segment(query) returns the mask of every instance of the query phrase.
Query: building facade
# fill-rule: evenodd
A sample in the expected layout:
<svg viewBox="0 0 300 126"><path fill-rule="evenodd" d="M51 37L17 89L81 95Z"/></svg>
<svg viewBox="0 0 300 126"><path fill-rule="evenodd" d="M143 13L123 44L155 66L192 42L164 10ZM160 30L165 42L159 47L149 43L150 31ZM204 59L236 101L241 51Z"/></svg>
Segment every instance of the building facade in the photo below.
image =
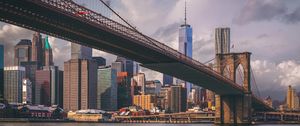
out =
<svg viewBox="0 0 300 126"><path fill-rule="evenodd" d="M72 59L64 63L64 76L63 83L64 81L63 88L63 104L64 110L69 111L74 111L82 109L95 109L96 107L97 75L97 63L92 60L84 59Z"/></svg>
<svg viewBox="0 0 300 126"><path fill-rule="evenodd" d="M71 59L92 59L92 48L80 45L75 43L71 43Z"/></svg>
<svg viewBox="0 0 300 126"><path fill-rule="evenodd" d="M98 69L98 75L97 94L97 109L99 109L108 111L112 111L117 110L118 105L117 96L117 74L116 70L111 68L112 67L104 67Z"/></svg>
<svg viewBox="0 0 300 126"><path fill-rule="evenodd" d="M157 100L155 95L147 95L141 94L143 95L135 95L133 99L133 104L137 106L140 106L142 109L149 110L153 109L155 106L156 108Z"/></svg>
<svg viewBox="0 0 300 126"><path fill-rule="evenodd" d="M31 46L32 46L31 40L23 39L15 46L15 47L14 65L16 66L20 66L21 61L22 62L26 62L31 61L31 54L32 56L31 52L32 50Z"/></svg>
<svg viewBox="0 0 300 126"><path fill-rule="evenodd" d="M4 98L10 103L22 103L22 80L25 76L25 69L24 67L16 66L12 66L8 67L4 67Z"/></svg>
<svg viewBox="0 0 300 126"><path fill-rule="evenodd" d="M187 109L187 99L186 92L187 90L181 86L171 86L170 89L171 87L170 98L170 110L172 113L185 112Z"/></svg>
<svg viewBox="0 0 300 126"><path fill-rule="evenodd" d="M286 101L288 111L289 110L299 110L299 97L297 95L296 89L294 89L290 84L288 87Z"/></svg>
<svg viewBox="0 0 300 126"><path fill-rule="evenodd" d="M23 78L22 83L22 103L25 104L31 104L32 102L32 87L30 79L27 78Z"/></svg>
<svg viewBox="0 0 300 126"><path fill-rule="evenodd" d="M0 45L0 99L4 98L4 46L2 45Z"/></svg>

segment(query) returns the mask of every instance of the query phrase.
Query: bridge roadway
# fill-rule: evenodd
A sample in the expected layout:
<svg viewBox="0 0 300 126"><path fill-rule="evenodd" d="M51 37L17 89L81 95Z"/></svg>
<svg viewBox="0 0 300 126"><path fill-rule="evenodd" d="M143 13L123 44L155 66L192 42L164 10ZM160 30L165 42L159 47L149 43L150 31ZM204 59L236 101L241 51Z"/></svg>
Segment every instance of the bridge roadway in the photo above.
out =
<svg viewBox="0 0 300 126"><path fill-rule="evenodd" d="M213 91L220 95L242 95L245 93L245 89L241 86L228 79L201 63L188 57L160 42L141 34L134 30L121 24L107 18L82 6L78 5L70 0L0 0L0 20L12 24L60 38L69 41L77 43L114 54L123 56L141 63L144 67L163 73L168 74L177 78L184 80ZM272 110L262 101L253 95L252 105L255 110ZM81 15L77 13L84 10L88 14Z"/></svg>

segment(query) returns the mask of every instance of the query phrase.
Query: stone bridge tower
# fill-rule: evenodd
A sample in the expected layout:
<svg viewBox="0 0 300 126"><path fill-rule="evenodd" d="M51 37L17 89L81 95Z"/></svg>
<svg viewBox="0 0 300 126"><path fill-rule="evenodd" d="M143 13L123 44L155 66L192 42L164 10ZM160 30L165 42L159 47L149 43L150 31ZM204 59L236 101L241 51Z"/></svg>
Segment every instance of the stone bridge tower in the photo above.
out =
<svg viewBox="0 0 300 126"><path fill-rule="evenodd" d="M216 98L216 118L215 123L226 124L240 124L244 123L245 124L250 123L251 119L251 106L251 87L250 80L251 82L250 74L251 76L250 69L251 71L250 62L250 57L251 53L249 52L245 52L243 53L237 53L217 54L216 56L216 60L217 72L218 72L224 76L225 76L232 80L236 83L236 79L237 79L236 75L238 67L241 65L243 69L242 87L244 88L245 93L242 95L217 95Z"/></svg>

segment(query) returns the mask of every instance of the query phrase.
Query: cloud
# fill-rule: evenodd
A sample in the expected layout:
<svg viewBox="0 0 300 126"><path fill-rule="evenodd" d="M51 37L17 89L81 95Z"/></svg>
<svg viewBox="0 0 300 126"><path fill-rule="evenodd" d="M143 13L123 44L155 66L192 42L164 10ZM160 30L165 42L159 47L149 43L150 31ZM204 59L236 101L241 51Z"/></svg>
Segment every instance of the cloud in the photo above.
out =
<svg viewBox="0 0 300 126"><path fill-rule="evenodd" d="M14 47L20 40L21 39L31 39L33 32L29 30L13 25L7 24L5 24L1 27L0 32L0 44L4 45L4 49L5 62L5 66L9 66L13 65L14 61L13 56L14 58Z"/></svg>
<svg viewBox="0 0 300 126"><path fill-rule="evenodd" d="M269 95L273 97L273 99L282 100L284 99L286 90L287 90L288 85L292 85L294 87L299 91L300 91L300 62L292 60L287 60L276 64L276 63L270 61L264 60L254 60L251 62L251 66L253 70L258 88L263 97L265 97ZM252 84L252 88L253 88L254 84L253 82Z"/></svg>
<svg viewBox="0 0 300 126"><path fill-rule="evenodd" d="M233 19L233 21L235 24L242 25L248 24L248 23L256 21L266 21L271 20L279 16L280 16L284 15L287 11L287 7L286 6L282 1L276 0L248 0L245 5L242 9L238 16Z"/></svg>
<svg viewBox="0 0 300 126"><path fill-rule="evenodd" d="M300 20L300 6L298 7L291 13L287 14L283 17L283 21L287 22L285 23L295 24L293 23L298 23Z"/></svg>

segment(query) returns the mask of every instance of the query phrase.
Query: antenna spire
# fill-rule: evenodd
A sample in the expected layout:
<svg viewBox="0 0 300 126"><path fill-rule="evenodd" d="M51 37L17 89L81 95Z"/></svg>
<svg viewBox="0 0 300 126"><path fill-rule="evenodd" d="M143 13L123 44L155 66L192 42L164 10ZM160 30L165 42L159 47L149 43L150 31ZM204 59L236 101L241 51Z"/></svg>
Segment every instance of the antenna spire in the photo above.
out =
<svg viewBox="0 0 300 126"><path fill-rule="evenodd" d="M186 4L186 0L185 1L185 15L184 20L185 24L184 22L185 26L187 24L187 20L186 15L187 17Z"/></svg>

